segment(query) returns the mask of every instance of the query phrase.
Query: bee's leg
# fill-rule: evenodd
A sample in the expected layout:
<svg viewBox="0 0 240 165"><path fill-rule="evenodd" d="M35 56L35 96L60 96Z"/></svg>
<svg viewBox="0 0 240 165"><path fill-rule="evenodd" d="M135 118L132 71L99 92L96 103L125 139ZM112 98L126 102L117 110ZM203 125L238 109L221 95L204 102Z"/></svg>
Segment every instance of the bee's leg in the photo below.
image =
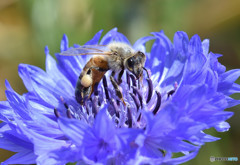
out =
<svg viewBox="0 0 240 165"><path fill-rule="evenodd" d="M110 79L113 86L116 92L117 97L118 96L125 106L126 106L126 104L123 98L122 92L121 92L117 83L114 78L115 73L114 70L111 74Z"/></svg>
<svg viewBox="0 0 240 165"><path fill-rule="evenodd" d="M122 82L122 78L124 71L124 69L122 69L119 74L118 77L118 84L119 86Z"/></svg>

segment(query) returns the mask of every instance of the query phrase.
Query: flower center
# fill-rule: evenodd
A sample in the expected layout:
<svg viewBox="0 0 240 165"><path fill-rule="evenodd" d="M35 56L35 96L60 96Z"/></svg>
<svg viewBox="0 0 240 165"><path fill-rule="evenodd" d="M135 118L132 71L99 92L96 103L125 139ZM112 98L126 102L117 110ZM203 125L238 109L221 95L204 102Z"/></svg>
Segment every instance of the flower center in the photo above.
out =
<svg viewBox="0 0 240 165"><path fill-rule="evenodd" d="M145 72L146 70L147 77L144 81L144 84L141 83L140 80L136 80L135 76L126 72L126 83L121 86L123 90L123 95L127 103L127 106L124 106L117 96L114 95L114 90L109 87L106 77L104 75L102 82L102 90L99 91L97 85L94 89L93 96L83 105L78 104L76 107L69 105L62 100L63 104L66 109L66 113L65 113L68 118L76 118L82 120L91 125L93 122L98 112L103 106L107 104L108 108L108 112L112 119L115 123L118 128L126 127L131 128L146 128L146 122L142 117L143 109L151 111L155 116L160 109L162 101L162 94L158 91L154 90L152 81L147 70L144 68ZM166 97L164 97L168 99L172 95L173 95L177 87L176 83L174 89L166 93ZM54 112L56 117L60 116L59 112L55 108Z"/></svg>

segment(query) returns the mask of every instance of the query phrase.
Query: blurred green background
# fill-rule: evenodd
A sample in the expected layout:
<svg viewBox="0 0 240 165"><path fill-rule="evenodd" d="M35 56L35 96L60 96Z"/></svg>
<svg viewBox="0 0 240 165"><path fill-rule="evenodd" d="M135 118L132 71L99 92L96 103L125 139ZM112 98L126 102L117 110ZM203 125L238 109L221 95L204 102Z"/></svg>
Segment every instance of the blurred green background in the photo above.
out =
<svg viewBox="0 0 240 165"><path fill-rule="evenodd" d="M17 69L19 63L26 63L38 66L44 69L45 63L44 46L49 45L51 55L59 51L59 46L63 33L67 34L71 46L75 43L83 44L90 39L97 32L102 28L106 32L114 27L118 27L119 31L125 34L132 43L142 36L149 35L150 32L155 31L164 30L166 35L171 39L176 31L183 30L190 36L195 34L199 34L201 39L210 38L210 50L224 55L220 60L222 64L226 65L228 69L236 68L240 68L240 0L170 0L84 0L6 0L0 0L0 100L5 100L5 89L4 82L7 78L14 89L21 94L27 92L21 80L18 76ZM197 157L186 164L233 164L233 162L217 162L211 163L209 160L210 156L221 157L232 157L237 156L240 160L240 131L239 127L240 115L240 106L230 109L236 113L229 121L231 128L228 133L218 133L214 130L209 130L210 134L223 138L217 142L209 143L202 147ZM9 157L12 153L0 149L0 162ZM240 96L236 94L234 97L240 99Z"/></svg>

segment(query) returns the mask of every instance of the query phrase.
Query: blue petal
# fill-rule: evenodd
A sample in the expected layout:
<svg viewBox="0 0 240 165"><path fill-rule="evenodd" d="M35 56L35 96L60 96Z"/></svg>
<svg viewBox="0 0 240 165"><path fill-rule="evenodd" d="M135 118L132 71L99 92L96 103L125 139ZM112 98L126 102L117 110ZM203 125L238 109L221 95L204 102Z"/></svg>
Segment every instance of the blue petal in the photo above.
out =
<svg viewBox="0 0 240 165"><path fill-rule="evenodd" d="M160 39L157 38L154 43L151 50L151 58L146 60L145 66L148 68L151 68L151 73L154 74L158 72L160 72L161 75L163 73L165 58L165 49L160 43Z"/></svg>
<svg viewBox="0 0 240 165"><path fill-rule="evenodd" d="M24 149L21 151L26 150L33 150L33 144L31 143L29 143L29 141L24 135L20 134L16 131L7 131L3 133L4 138L9 141L14 143L15 145L20 146Z"/></svg>
<svg viewBox="0 0 240 165"><path fill-rule="evenodd" d="M169 164L181 164L190 160L194 158L195 158L198 153L199 150L197 150L195 151L190 153L190 154L177 158L169 159L171 160L164 161L164 163Z"/></svg>
<svg viewBox="0 0 240 165"><path fill-rule="evenodd" d="M47 75L44 71L39 68L33 66L27 65L22 65L24 64L20 65L19 66L19 73L25 85L28 90L34 92L34 94L38 95L41 99L50 104L49 100L51 100L51 106L57 107L59 101L57 100L60 100L60 96L61 96L68 99L69 95L73 97L74 98L73 94L75 93L71 92L69 93L65 93L70 90L64 88L70 88L67 86L63 87L63 86L60 87L56 85L56 82ZM73 91L73 87L72 90Z"/></svg>
<svg viewBox="0 0 240 165"><path fill-rule="evenodd" d="M57 150L61 150L61 148L68 147L69 145L67 141L63 140L53 139L53 138L41 135L33 131L35 130L31 129L28 129L23 123L23 122L17 119L16 118L16 123L17 123L19 128L23 134L27 136L31 141L34 145L34 153L39 156L54 150L57 151Z"/></svg>
<svg viewBox="0 0 240 165"><path fill-rule="evenodd" d="M219 123L215 126L215 129L219 132L223 132L228 131L230 127L229 123L228 123L224 121Z"/></svg>
<svg viewBox="0 0 240 165"><path fill-rule="evenodd" d="M189 43L188 50L188 52L192 55L198 56L197 55L202 53L203 52L201 40L199 36L198 35L194 35L191 39Z"/></svg>
<svg viewBox="0 0 240 165"><path fill-rule="evenodd" d="M165 48L168 54L169 53L172 51L173 47L173 46L169 38L165 35L163 31L159 32L154 32L150 33L153 34L153 35L161 40L161 43Z"/></svg>
<svg viewBox="0 0 240 165"><path fill-rule="evenodd" d="M68 48L68 39L66 34L64 34L62 40L61 39L60 51L62 52L67 50ZM46 54L47 54L47 53L46 52Z"/></svg>
<svg viewBox="0 0 240 165"><path fill-rule="evenodd" d="M203 54L206 55L209 53L209 39L204 39L206 40L203 40L202 44Z"/></svg>
<svg viewBox="0 0 240 165"><path fill-rule="evenodd" d="M180 32L176 32L174 36L174 45L176 53L178 53L182 55L183 57L187 55L188 47L189 40L187 34L185 32L179 31Z"/></svg>
<svg viewBox="0 0 240 165"><path fill-rule="evenodd" d="M81 159L81 155L82 155L79 151L79 149L75 146L72 146L68 147L63 147L58 150L54 150L50 152L42 154L37 158L37 164L44 164L49 165L47 164L61 165L69 163L73 163L77 161L79 162Z"/></svg>
<svg viewBox="0 0 240 165"><path fill-rule="evenodd" d="M61 68L58 67L56 62L54 58L49 54L46 54L46 72L49 77L56 82L56 85L60 88L64 90L64 92L69 93L67 94L72 94L74 93L74 89L70 82L61 71Z"/></svg>
<svg viewBox="0 0 240 165"><path fill-rule="evenodd" d="M64 56L57 54L55 54L56 57L58 61L58 65L61 70L62 70L64 75L68 78L72 85L73 86L75 86L78 78L80 74L82 69L87 62L87 60L81 56L74 56L68 57L70 56Z"/></svg>
<svg viewBox="0 0 240 165"><path fill-rule="evenodd" d="M145 46L146 42L151 41L149 40L153 40L156 38L152 36L146 36L148 37L143 37L139 39L134 43L133 48L136 50L143 51L141 52L146 52Z"/></svg>
<svg viewBox="0 0 240 165"><path fill-rule="evenodd" d="M50 119L44 115L37 113L37 109L33 109L32 114L33 112L33 116L34 116L32 121L25 121L25 123L28 127L28 128L33 130L37 133L48 137L54 138L58 138L64 136L63 132L59 129L59 126L57 122ZM45 129L47 128L52 128L50 129Z"/></svg>
<svg viewBox="0 0 240 165"><path fill-rule="evenodd" d="M226 96L226 99L228 104L228 108L235 106L240 104L240 100L236 100L230 97Z"/></svg>
<svg viewBox="0 0 240 165"><path fill-rule="evenodd" d="M12 129L9 127L10 126L4 123L1 123L0 134L1 138L0 136L0 148L8 150L15 152L20 152L28 150L30 150L25 148L25 145L19 145L18 144L19 141L19 144L27 144L28 147L30 145L28 144L23 142L22 140L15 136L8 136L7 138L7 135L9 135L9 133L13 132L13 134L16 134L16 132L10 130ZM8 134L6 133L5 134L4 136L4 132L5 132L9 132Z"/></svg>
<svg viewBox="0 0 240 165"><path fill-rule="evenodd" d="M75 144L80 146L82 143L83 137L85 133L84 133L86 129L90 129L89 128L86 124L79 120L74 119L60 118L58 121L59 125L61 129L69 139L71 139Z"/></svg>
<svg viewBox="0 0 240 165"><path fill-rule="evenodd" d="M28 120L30 119L30 113L29 115L28 107L26 106L24 98L16 93L15 91L11 92L7 90L6 89L5 93L8 101L10 105L18 115L22 117L23 119Z"/></svg>
<svg viewBox="0 0 240 165"><path fill-rule="evenodd" d="M125 36L121 33L117 32L117 28L113 28L113 29L109 31L106 35L104 35L100 43L102 45L106 45L113 41L118 42L122 42L126 43L130 45L130 43L126 36Z"/></svg>
<svg viewBox="0 0 240 165"><path fill-rule="evenodd" d="M97 45L99 41L102 34L103 30L101 30L95 34L93 38L84 44L85 45Z"/></svg>
<svg viewBox="0 0 240 165"><path fill-rule="evenodd" d="M93 127L94 131L96 134L98 136L104 139L105 140L111 139L115 134L115 128L114 124L110 119L108 115L107 117L106 111L107 113L106 109L107 111L107 106L104 107L104 108L99 111L96 117Z"/></svg>
<svg viewBox="0 0 240 165"><path fill-rule="evenodd" d="M35 164L36 162L36 160L37 156L31 151L23 151L25 152L20 152L14 155L8 159L4 162L2 163L9 164Z"/></svg>
<svg viewBox="0 0 240 165"><path fill-rule="evenodd" d="M13 110L9 104L9 102L7 101L0 101L0 108L1 112L0 115L0 119L1 121L5 121L12 120L13 118Z"/></svg>
<svg viewBox="0 0 240 165"><path fill-rule="evenodd" d="M239 77L240 75L240 69L233 69L235 70L231 70L226 72L221 75L219 80L218 91L223 93L227 95L233 94L230 91L233 84Z"/></svg>

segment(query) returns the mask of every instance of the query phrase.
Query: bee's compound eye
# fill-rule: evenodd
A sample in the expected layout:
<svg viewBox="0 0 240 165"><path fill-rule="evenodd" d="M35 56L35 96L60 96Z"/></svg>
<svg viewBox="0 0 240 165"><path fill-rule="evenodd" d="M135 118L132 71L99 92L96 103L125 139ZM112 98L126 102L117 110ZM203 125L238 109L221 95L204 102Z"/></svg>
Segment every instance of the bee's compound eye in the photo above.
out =
<svg viewBox="0 0 240 165"><path fill-rule="evenodd" d="M134 64L134 61L132 57L128 59L127 62L129 68L133 68Z"/></svg>
<svg viewBox="0 0 240 165"><path fill-rule="evenodd" d="M92 85L92 77L90 75L86 74L82 77L81 81L81 85L85 86L83 87L88 87Z"/></svg>

